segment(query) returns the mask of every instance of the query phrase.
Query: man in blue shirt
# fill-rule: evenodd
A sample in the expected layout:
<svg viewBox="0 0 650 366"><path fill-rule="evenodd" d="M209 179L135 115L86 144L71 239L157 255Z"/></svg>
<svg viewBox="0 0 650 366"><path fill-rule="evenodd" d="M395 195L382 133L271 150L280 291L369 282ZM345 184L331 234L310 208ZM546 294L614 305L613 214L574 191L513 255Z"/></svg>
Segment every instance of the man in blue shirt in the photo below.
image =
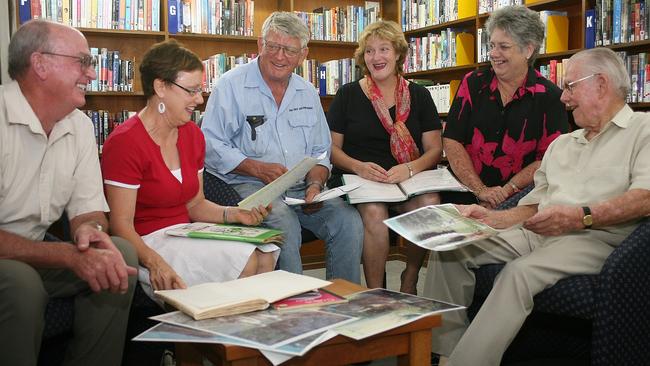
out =
<svg viewBox="0 0 650 366"><path fill-rule="evenodd" d="M232 185L242 197L247 197L274 180L307 156L316 157L327 151L327 157L307 173L303 180L285 192L287 197L304 198L308 206L287 206L280 198L273 201L273 211L265 220L266 225L283 230L285 239L279 259L279 268L301 274L302 268L300 254L301 226L305 227L327 243L327 278L342 278L356 283L360 282L360 263L363 235L362 222L357 210L338 197L318 204L310 204L316 194L320 193L329 175L331 139L328 126L315 87L292 72L307 57L309 33L303 22L293 13L275 12L263 23L262 36L258 40L259 57L251 62L225 73L219 80L208 101L202 127L206 140L206 174L213 174Z"/></svg>

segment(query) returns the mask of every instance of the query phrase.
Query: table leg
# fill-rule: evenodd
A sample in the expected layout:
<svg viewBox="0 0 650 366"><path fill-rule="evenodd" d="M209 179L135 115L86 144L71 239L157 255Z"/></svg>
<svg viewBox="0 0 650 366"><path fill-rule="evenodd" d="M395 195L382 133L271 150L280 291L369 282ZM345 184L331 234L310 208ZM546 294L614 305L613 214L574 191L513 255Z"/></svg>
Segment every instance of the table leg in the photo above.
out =
<svg viewBox="0 0 650 366"><path fill-rule="evenodd" d="M200 352L196 348L193 344L185 343L175 343L176 358L176 362L177 366L203 366L203 358Z"/></svg>
<svg viewBox="0 0 650 366"><path fill-rule="evenodd" d="M409 354L398 356L398 365L400 366L413 365L411 366L430 365L431 349L431 342L432 336L431 329L422 330L410 333L409 340Z"/></svg>

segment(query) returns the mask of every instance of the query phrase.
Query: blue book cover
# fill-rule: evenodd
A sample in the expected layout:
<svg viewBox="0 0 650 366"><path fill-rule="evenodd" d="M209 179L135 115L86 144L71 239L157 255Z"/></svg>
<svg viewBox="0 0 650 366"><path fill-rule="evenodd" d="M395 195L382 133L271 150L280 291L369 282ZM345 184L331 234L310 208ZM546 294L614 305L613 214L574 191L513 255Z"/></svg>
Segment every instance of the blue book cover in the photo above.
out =
<svg viewBox="0 0 650 366"><path fill-rule="evenodd" d="M319 95L322 96L326 96L327 94L327 69L326 65L322 64L319 67Z"/></svg>
<svg viewBox="0 0 650 366"><path fill-rule="evenodd" d="M613 9L612 18L613 16L612 35L613 43L616 44L621 42L621 6L622 8L621 0L613 0Z"/></svg>
<svg viewBox="0 0 650 366"><path fill-rule="evenodd" d="M179 20L178 13L178 7L177 0L168 0L168 32L171 34L176 34L178 30L178 18Z"/></svg>
<svg viewBox="0 0 650 366"><path fill-rule="evenodd" d="M31 4L30 0L20 0L19 3L19 13L20 23L22 24L30 20L31 18ZM39 0L34 0L37 1Z"/></svg>
<svg viewBox="0 0 650 366"><path fill-rule="evenodd" d="M132 28L132 15L131 17L132 9L131 0L125 0L125 12L124 19L125 17L124 25L124 29L127 30L131 30Z"/></svg>
<svg viewBox="0 0 650 366"><path fill-rule="evenodd" d="M595 9L587 9L585 13L585 48L589 49L590 48L595 48L596 24Z"/></svg>

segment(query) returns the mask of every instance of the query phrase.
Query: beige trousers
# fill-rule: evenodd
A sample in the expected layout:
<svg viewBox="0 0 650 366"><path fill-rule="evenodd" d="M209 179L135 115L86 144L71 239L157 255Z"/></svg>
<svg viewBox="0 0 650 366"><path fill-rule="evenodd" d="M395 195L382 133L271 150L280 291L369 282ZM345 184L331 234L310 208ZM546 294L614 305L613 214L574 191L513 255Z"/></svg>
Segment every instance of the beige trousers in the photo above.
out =
<svg viewBox="0 0 650 366"><path fill-rule="evenodd" d="M496 279L492 290L470 325L465 310L443 314L443 325L433 331L432 351L449 357L449 366L462 366L499 365L503 354L518 332L521 326L533 308L533 296L556 283L560 279L577 274L592 274L599 273L605 260L617 245L625 238L621 235L598 230L585 230L555 237L544 237L522 228L502 232L498 236L448 252L431 252L425 283L424 296L466 306L470 306L474 293L475 277L471 269L490 263L507 263Z"/></svg>

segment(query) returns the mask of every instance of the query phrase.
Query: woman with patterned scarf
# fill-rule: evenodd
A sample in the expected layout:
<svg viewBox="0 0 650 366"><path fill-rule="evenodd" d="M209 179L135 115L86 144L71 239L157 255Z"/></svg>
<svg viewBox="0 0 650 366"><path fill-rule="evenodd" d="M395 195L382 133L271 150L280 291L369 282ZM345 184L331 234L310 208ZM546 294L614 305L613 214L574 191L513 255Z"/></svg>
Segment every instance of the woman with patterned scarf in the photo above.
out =
<svg viewBox="0 0 650 366"><path fill-rule="evenodd" d="M333 180L339 179L342 173L351 173L373 181L388 183L399 183L422 171L433 169L440 160L442 151L441 126L437 111L428 90L403 78L403 64L408 51L408 45L398 25L391 21L380 21L367 26L360 36L359 45L355 52L355 59L365 75L363 79L345 85L340 88L329 109L327 117L332 137ZM364 225L363 267L367 286L371 288L382 286L386 262L389 250L389 233L382 221L389 217L389 210L400 213L410 211L419 207L440 202L438 194L430 193L413 197L407 201L394 204L375 202L358 204L357 208L361 215ZM407 250L407 268L402 274L401 292L414 293L425 251L411 244Z"/></svg>

